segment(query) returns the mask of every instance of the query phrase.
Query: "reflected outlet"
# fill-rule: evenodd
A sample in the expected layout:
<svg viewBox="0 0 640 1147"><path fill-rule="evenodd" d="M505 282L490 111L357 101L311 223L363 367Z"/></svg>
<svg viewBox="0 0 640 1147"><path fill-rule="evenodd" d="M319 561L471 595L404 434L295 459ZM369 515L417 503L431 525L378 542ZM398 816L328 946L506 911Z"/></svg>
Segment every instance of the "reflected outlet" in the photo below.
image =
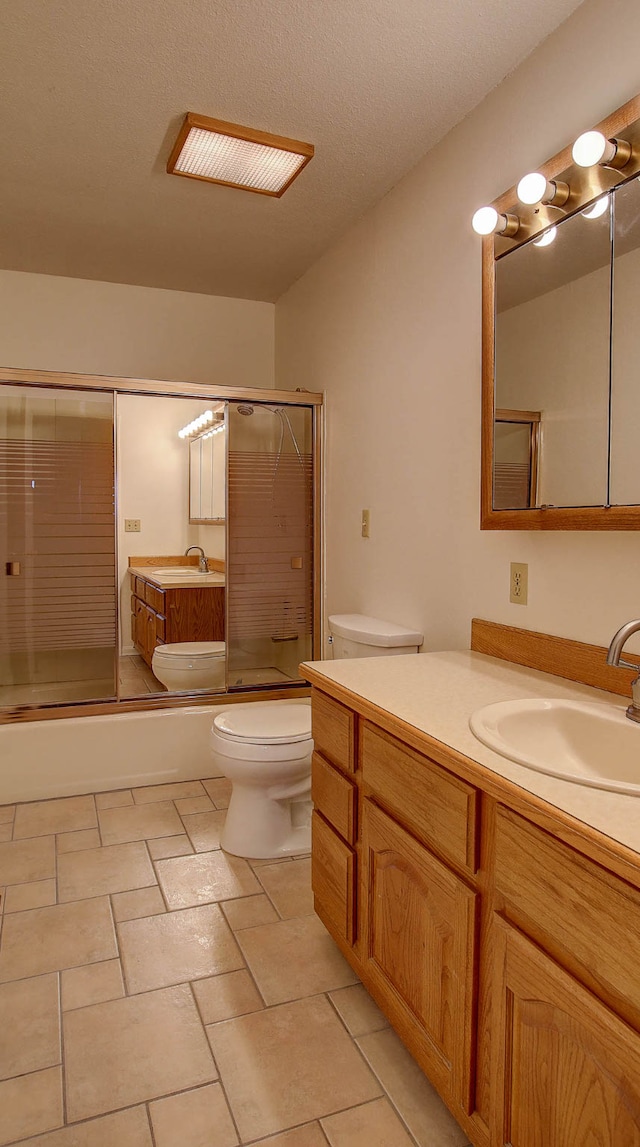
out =
<svg viewBox="0 0 640 1147"><path fill-rule="evenodd" d="M516 604L526 605L528 598L528 563L510 563L510 602Z"/></svg>

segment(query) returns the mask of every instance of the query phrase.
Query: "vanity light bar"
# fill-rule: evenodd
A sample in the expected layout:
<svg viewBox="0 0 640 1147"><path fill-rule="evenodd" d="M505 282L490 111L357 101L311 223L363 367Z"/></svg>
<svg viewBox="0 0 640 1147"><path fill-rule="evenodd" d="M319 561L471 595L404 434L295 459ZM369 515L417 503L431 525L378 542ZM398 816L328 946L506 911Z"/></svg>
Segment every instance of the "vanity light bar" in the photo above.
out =
<svg viewBox="0 0 640 1147"><path fill-rule="evenodd" d="M180 430L177 436L182 439L201 434L204 429L208 427L215 421L219 421L220 415L214 413L211 409L207 409L199 416Z"/></svg>

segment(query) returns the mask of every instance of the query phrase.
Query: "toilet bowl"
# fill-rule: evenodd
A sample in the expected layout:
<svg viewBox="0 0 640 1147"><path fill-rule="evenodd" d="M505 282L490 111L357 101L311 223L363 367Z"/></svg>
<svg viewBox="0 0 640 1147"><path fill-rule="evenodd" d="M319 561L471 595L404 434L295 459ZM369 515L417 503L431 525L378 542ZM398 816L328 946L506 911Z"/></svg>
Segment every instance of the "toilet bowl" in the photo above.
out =
<svg viewBox="0 0 640 1147"><path fill-rule="evenodd" d="M152 671L157 679L170 691L188 691L202 689L225 689L225 642L195 642L171 643L157 646L152 657Z"/></svg>
<svg viewBox="0 0 640 1147"><path fill-rule="evenodd" d="M215 716L211 734L211 745L214 761L220 772L232 782L232 793L221 838L221 848L234 855L252 858L271 858L309 851L311 840L311 757L313 748L310 701L302 700L257 702L234 705Z"/></svg>

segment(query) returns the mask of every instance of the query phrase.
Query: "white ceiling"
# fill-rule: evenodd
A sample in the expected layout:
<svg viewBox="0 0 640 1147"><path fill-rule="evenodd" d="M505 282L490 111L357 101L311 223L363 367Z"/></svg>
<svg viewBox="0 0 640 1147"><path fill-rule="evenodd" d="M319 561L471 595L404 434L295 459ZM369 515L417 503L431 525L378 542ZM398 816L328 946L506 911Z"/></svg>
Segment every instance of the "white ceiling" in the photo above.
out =
<svg viewBox="0 0 640 1147"><path fill-rule="evenodd" d="M1 102L0 265L4 268L273 301L371 204L376 201L579 4L575 0L301 0L22 0L4 5L0 23ZM281 200L167 175L164 166L186 110L313 142L317 154Z"/></svg>

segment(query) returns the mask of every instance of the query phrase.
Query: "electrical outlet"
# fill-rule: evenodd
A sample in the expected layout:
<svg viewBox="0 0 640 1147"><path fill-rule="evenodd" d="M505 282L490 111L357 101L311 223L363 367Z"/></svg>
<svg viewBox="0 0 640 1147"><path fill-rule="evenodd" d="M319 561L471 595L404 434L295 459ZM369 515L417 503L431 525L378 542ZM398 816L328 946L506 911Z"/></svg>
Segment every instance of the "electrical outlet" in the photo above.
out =
<svg viewBox="0 0 640 1147"><path fill-rule="evenodd" d="M370 509L363 509L361 519L361 536L364 538L370 538Z"/></svg>
<svg viewBox="0 0 640 1147"><path fill-rule="evenodd" d="M528 563L511 563L510 568L510 602L516 604L526 605L528 598Z"/></svg>
<svg viewBox="0 0 640 1147"><path fill-rule="evenodd" d="M137 519L125 519L124 528L126 532L141 532L141 520Z"/></svg>

